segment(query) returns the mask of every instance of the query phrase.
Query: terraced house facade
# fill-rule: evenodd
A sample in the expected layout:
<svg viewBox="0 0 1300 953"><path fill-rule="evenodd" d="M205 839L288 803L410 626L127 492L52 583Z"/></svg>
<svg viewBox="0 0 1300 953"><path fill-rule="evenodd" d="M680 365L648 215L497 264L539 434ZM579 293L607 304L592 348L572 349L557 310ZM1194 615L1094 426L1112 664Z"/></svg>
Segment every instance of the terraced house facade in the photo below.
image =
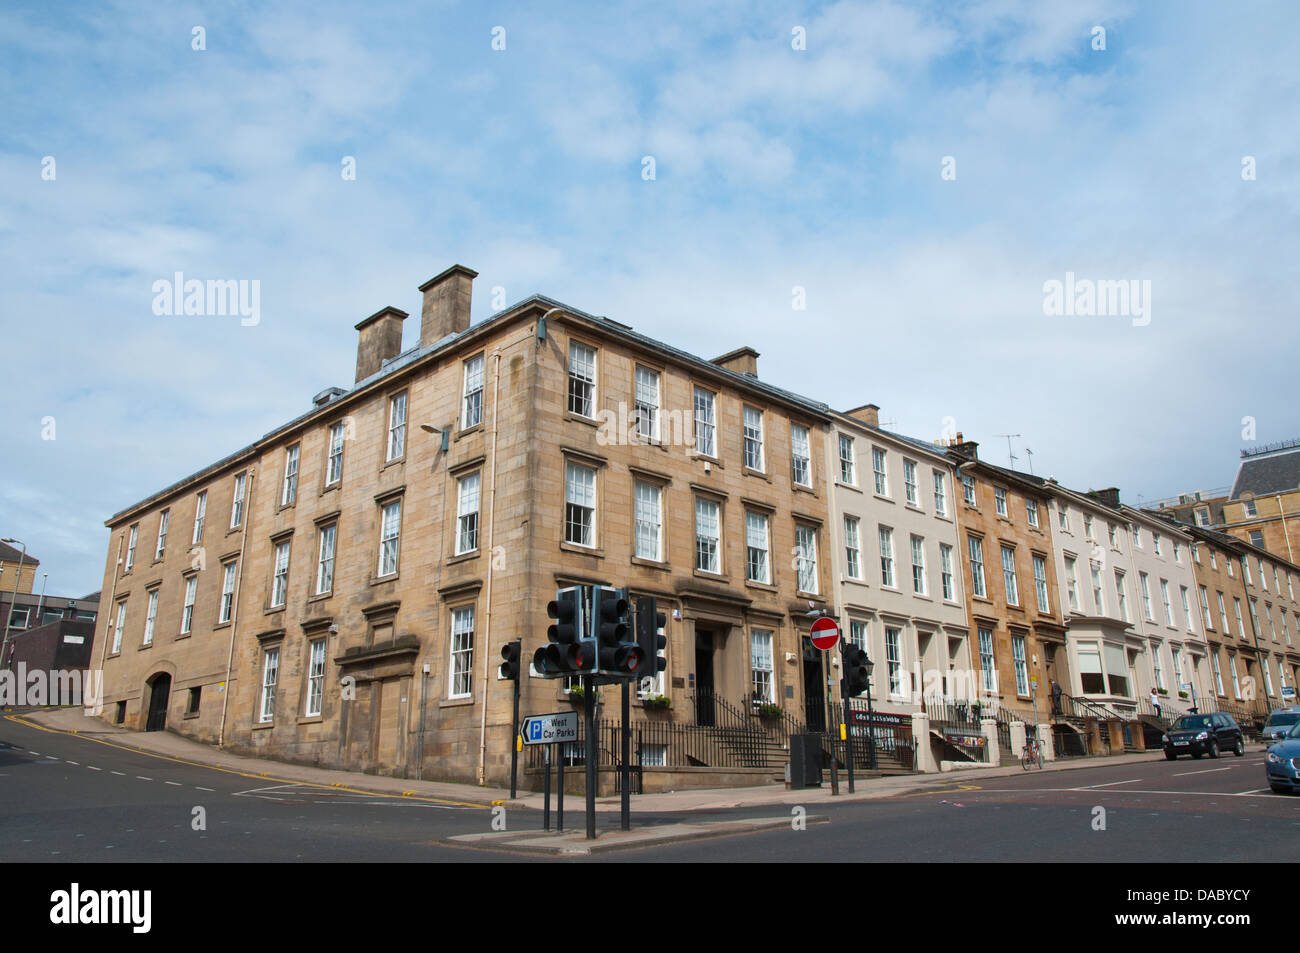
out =
<svg viewBox="0 0 1300 953"><path fill-rule="evenodd" d="M978 458L978 445L959 436L947 449L956 469L956 505L974 661L979 673L981 696L1025 723L1037 724L1045 719L1050 682L1063 661L1065 636L1060 599L1056 598L1057 571L1049 522L1048 497L1038 481L1018 472L992 465Z"/></svg>
<svg viewBox="0 0 1300 953"><path fill-rule="evenodd" d="M871 404L833 416L826 446L835 575L834 604L844 638L866 650L875 663L871 678L873 696L884 710L901 713L920 711L925 697L972 699L977 691L971 660L965 586L960 562L953 464L941 449L880 428L877 406Z"/></svg>
<svg viewBox="0 0 1300 953"><path fill-rule="evenodd" d="M668 620L667 672L638 696L636 716L668 723L718 720L768 704L800 718L823 703L802 662L809 607L823 605L831 592L826 523L825 407L760 382L754 352L744 347L711 363L655 342L622 325L536 295L470 327L471 270L456 266L424 284L419 344L402 351L403 310L388 307L360 322L355 384L322 391L307 412L240 451L114 516L105 576L106 620L103 647L108 717L140 728L165 726L200 739L290 760L404 775L504 783L510 760L511 684L496 678L501 644L522 638L525 660L545 641L547 603L561 586L601 583L656 597ZM525 676L522 711L551 711L569 704L568 685ZM641 753L649 766L666 759L665 747L648 742Z"/></svg>

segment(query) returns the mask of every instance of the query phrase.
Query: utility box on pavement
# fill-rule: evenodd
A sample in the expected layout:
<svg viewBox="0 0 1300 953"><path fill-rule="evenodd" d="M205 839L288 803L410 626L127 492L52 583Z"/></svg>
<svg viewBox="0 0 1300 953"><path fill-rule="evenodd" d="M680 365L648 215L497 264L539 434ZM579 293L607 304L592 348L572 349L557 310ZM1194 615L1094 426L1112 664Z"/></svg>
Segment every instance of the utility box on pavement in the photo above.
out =
<svg viewBox="0 0 1300 953"><path fill-rule="evenodd" d="M821 761L822 757L821 736L814 734L795 734L790 736L790 761L789 776L791 789L800 789L821 785Z"/></svg>

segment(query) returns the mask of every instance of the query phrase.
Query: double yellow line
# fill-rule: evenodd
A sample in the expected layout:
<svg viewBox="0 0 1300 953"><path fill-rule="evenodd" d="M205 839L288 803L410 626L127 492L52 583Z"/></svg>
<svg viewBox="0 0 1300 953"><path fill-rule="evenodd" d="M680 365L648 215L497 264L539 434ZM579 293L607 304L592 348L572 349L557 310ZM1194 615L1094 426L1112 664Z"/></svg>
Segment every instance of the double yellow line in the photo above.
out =
<svg viewBox="0 0 1300 953"><path fill-rule="evenodd" d="M255 780L264 780L334 791L452 806L489 809L506 801L494 800L486 804L479 802L467 802L418 796L412 791L403 791L399 795L353 788L340 783L325 784L300 780L275 777L268 772L252 773L168 756L98 738L89 737L76 730L57 729L41 725L15 714L6 714L4 719L44 732L75 736L80 739L174 763L211 770Z"/></svg>

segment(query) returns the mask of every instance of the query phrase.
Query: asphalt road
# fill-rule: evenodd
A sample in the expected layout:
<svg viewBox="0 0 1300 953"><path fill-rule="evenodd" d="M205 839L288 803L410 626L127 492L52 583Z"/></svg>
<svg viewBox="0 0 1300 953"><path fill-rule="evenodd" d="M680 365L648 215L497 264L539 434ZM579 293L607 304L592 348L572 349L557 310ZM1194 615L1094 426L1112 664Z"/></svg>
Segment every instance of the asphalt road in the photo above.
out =
<svg viewBox="0 0 1300 953"><path fill-rule="evenodd" d="M718 817L790 816L792 828L570 859L566 862L614 861L1165 861L1174 863L1294 860L1300 839L1300 797L1272 794L1263 780L1263 752L1255 747L1243 758L1164 760L979 779L959 775L933 791L862 802L808 804L807 813L830 818L796 830L794 808L781 806L711 812ZM0 719L0 860L7 862L448 861L537 860L534 856L447 846L442 837L490 830L493 817L490 805L382 796L252 777L139 753L122 747ZM538 813L511 807L505 820L513 831L540 828ZM683 820L681 815L633 814L638 825ZM581 825L580 800L569 799L569 826ZM602 815L601 826L616 823L616 816Z"/></svg>

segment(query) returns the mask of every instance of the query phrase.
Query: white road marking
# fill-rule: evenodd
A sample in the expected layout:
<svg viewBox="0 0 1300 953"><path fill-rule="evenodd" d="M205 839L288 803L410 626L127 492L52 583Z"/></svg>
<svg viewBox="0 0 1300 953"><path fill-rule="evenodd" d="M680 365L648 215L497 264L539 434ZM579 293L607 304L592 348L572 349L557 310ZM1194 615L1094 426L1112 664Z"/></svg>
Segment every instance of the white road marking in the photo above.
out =
<svg viewBox="0 0 1300 953"><path fill-rule="evenodd" d="M136 778L140 780L151 781L154 779L142 776L136 776Z"/></svg>
<svg viewBox="0 0 1300 953"><path fill-rule="evenodd" d="M1230 767L1223 767L1225 768L1207 769L1196 771L1177 773L1172 776L1184 776L1230 770Z"/></svg>
<svg viewBox="0 0 1300 953"><path fill-rule="evenodd" d="M1117 781L1100 784L1085 786L1073 789L1079 791L1130 783L1139 783L1145 779L1133 779L1131 780Z"/></svg>
<svg viewBox="0 0 1300 953"><path fill-rule="evenodd" d="M102 768L101 768L94 766L87 766L89 770L102 771Z"/></svg>
<svg viewBox="0 0 1300 953"><path fill-rule="evenodd" d="M1263 796L1266 789L1256 789L1251 791L1238 793L1217 792L1181 791L1147 790L1133 790L1125 793L1132 794L1172 795L1181 796L1209 796L1213 797L1224 796L1240 797ZM1022 794L1029 790L1035 793L1094 793L1092 788L1041 789L999 789L981 788L977 793L1009 793ZM1216 806L1216 802L1210 802L1211 806ZM1277 797L1269 792L1268 796Z"/></svg>
<svg viewBox="0 0 1300 953"><path fill-rule="evenodd" d="M210 788L199 786L194 786L199 790L211 792L215 790Z"/></svg>
<svg viewBox="0 0 1300 953"><path fill-rule="evenodd" d="M69 760L65 762L71 765L75 765L79 766L79 763L74 761Z"/></svg>

